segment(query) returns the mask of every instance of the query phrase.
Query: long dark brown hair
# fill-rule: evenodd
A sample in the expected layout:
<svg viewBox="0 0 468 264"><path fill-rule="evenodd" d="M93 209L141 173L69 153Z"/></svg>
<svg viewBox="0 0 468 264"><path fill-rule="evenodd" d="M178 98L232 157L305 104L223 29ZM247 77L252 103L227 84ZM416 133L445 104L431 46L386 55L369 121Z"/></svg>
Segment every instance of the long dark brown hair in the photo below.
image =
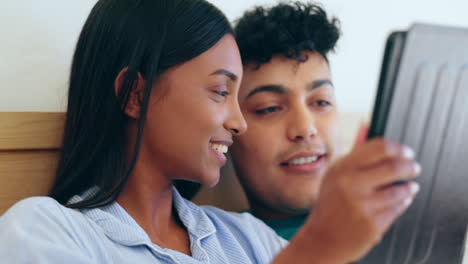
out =
<svg viewBox="0 0 468 264"><path fill-rule="evenodd" d="M79 194L91 187L97 186L99 191L79 203L66 205L72 208L93 208L107 205L115 201L123 189L135 164L139 150L147 111L148 101L153 83L159 75L169 68L198 56L213 46L225 35L233 32L224 14L211 4L203 0L100 0L93 8L82 30L74 54L69 82L68 104L63 142L55 181L49 195L64 205L74 195ZM125 143L125 129L127 121L124 110L138 74L142 74L147 83L142 103L142 113L138 123L137 143L130 163L126 162ZM192 183L184 182L177 187L187 196L193 195L197 189ZM114 83L118 73L128 67L118 94L115 94Z"/></svg>

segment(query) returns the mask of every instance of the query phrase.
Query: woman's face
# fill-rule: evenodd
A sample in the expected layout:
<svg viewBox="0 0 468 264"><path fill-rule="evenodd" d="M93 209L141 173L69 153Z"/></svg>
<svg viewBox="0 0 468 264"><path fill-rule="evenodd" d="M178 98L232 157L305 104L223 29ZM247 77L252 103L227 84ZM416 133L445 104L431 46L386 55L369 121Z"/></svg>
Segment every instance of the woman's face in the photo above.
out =
<svg viewBox="0 0 468 264"><path fill-rule="evenodd" d="M196 58L171 68L162 74L155 83L149 103L147 118L140 154L147 157L147 162L172 179L181 179L198 182L206 185L213 186L218 182L221 168L226 162L225 152L232 143L232 136L243 133L246 129L246 123L240 111L237 98L243 71L238 47L232 35L228 34L221 39L217 44Z"/></svg>

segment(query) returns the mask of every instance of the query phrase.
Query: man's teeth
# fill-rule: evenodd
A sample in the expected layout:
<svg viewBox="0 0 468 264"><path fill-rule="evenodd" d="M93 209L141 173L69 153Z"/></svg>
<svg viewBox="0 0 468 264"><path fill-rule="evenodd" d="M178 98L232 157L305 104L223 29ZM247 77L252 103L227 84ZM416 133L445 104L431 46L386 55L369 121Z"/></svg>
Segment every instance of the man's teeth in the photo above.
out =
<svg viewBox="0 0 468 264"><path fill-rule="evenodd" d="M294 159L289 162L288 161L288 165L300 165L310 163L312 163L318 160L319 158L319 156L313 156L309 157L306 157Z"/></svg>
<svg viewBox="0 0 468 264"><path fill-rule="evenodd" d="M221 152L222 153L227 153L228 151L228 146L220 144L216 144L210 143L210 147L217 151Z"/></svg>

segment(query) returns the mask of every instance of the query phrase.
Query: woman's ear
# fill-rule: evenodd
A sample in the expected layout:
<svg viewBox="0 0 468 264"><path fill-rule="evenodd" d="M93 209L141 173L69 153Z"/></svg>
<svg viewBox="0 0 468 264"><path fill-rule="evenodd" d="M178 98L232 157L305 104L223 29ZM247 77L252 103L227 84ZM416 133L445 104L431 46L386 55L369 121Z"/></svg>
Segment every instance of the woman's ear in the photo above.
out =
<svg viewBox="0 0 468 264"><path fill-rule="evenodd" d="M126 105L121 106L126 108L123 110L126 115L134 119L140 118L141 110L141 106L143 99L146 82L141 74L138 72L130 92L129 91L128 99ZM128 72L128 67L125 67L120 71L115 80L114 85L114 90L117 97L119 93L124 84L126 75Z"/></svg>

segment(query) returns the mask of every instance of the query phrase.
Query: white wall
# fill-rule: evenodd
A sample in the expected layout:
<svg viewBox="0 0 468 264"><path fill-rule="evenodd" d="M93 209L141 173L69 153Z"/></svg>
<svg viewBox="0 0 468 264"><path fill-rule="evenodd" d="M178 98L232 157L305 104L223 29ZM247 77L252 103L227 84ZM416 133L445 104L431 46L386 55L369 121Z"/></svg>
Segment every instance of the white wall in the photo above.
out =
<svg viewBox="0 0 468 264"><path fill-rule="evenodd" d="M64 111L66 101L66 88L69 66L75 43L81 27L86 17L96 0L13 0L1 0L0 19L0 111ZM416 21L456 25L468 27L468 0L387 0L323 0L322 2L330 13L340 18L344 34L336 54L330 57L336 86L338 99L341 109L345 111L364 112L371 110L380 67L380 62L386 37L391 30L407 28L411 22ZM231 20L240 16L244 10L256 4L274 4L277 0L210 0L222 9Z"/></svg>
<svg viewBox="0 0 468 264"><path fill-rule="evenodd" d="M66 99L66 88L70 62L75 44L81 27L95 0L81 0L77 1L65 0L0 0L0 93L0 111L61 111L65 109Z"/></svg>

